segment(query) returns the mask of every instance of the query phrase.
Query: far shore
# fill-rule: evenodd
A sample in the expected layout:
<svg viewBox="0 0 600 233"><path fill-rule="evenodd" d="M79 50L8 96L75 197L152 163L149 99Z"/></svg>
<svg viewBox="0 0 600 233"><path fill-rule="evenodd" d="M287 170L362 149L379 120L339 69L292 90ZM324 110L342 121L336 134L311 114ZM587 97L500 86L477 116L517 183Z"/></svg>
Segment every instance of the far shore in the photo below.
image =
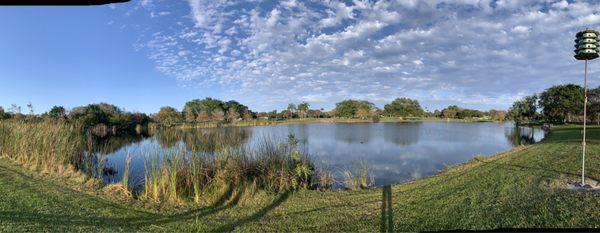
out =
<svg viewBox="0 0 600 233"><path fill-rule="evenodd" d="M386 117L382 117L377 121L375 121L371 118L362 119L358 118L312 118L271 120L261 119L250 121L240 121L232 123L217 123L209 122L205 123L183 124L173 126L171 127L188 128L206 128L229 127L237 127L260 126L284 124L296 124L319 123L384 123L417 122L470 122L474 123L477 122L502 122L488 119L466 119L444 118L428 117L420 118Z"/></svg>

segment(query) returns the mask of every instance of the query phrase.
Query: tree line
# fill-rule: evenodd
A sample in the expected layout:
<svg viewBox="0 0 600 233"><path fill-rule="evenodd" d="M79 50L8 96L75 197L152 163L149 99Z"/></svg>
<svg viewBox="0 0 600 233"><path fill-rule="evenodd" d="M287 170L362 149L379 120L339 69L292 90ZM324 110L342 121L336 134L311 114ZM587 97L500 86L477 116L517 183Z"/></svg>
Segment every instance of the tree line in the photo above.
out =
<svg viewBox="0 0 600 233"><path fill-rule="evenodd" d="M584 93L582 87L574 84L565 84L550 87L541 93L528 96L514 102L508 111L498 110L481 111L452 105L440 110L428 111L422 108L418 100L409 98L397 98L386 104L381 109L371 102L364 100L347 99L337 103L332 110L326 111L322 108L313 110L308 102L302 102L297 104L291 103L283 111L255 112L248 107L234 100L226 101L212 98L196 99L186 102L181 111L173 107L162 107L158 113L148 115L144 113L126 111L114 105L105 103L91 104L73 108L69 110L61 106L55 106L45 113L38 115L34 114L32 104L27 104L27 113L22 113L22 107L13 104L6 110L0 106L0 119L18 119L31 120L48 119L76 123L88 128L99 126L109 127L113 131L130 131L141 125L146 125L151 122L167 126L182 124L193 124L210 122L215 123L232 123L240 121L298 119L311 118L358 118L363 119L385 117L420 118L427 117L462 119L481 119L501 121L508 120L513 120L518 124L537 122L562 123L583 121L583 109ZM600 87L588 91L589 102L588 107L588 121L592 120L600 124Z"/></svg>
<svg viewBox="0 0 600 233"><path fill-rule="evenodd" d="M407 98L397 98L389 103L384 105L383 109L377 108L371 101L348 99L337 103L332 110L326 111L322 108L313 110L308 102L303 102L296 104L290 103L287 108L281 111L274 110L270 112L253 112L249 107L234 100L224 101L208 97L204 99L196 99L186 102L182 110L167 106L160 108L158 113L148 115L144 113L126 111L114 105L106 103L92 104L78 107L68 110L61 106L55 106L47 112L39 115L33 114L33 106L28 103L29 113L23 114L20 106L13 105L6 111L0 106L0 119L6 119L10 118L27 120L48 119L59 121L66 121L82 125L87 128L106 127L113 131L129 131L152 122L167 126L172 126L180 124L219 123L220 124L233 123L241 121L302 119L307 118L354 118L365 119L372 118L377 121L381 117L423 118L428 117L467 119L476 118L503 121L507 115L505 111L498 110L482 111L464 108L452 105L440 110L429 112L423 109L418 100Z"/></svg>
<svg viewBox="0 0 600 233"><path fill-rule="evenodd" d="M543 122L563 124L569 122L583 122L584 89L582 87L574 84L565 84L553 86L545 90L541 93L528 96L514 102L509 109L509 117L514 120L517 124ZM585 121L595 121L600 125L600 87L588 91L588 117Z"/></svg>
<svg viewBox="0 0 600 233"><path fill-rule="evenodd" d="M33 108L32 104L28 104L29 112L25 114L21 112L21 107L14 104L6 111L0 106L0 119L9 119L33 121L46 120L68 122L79 125L86 129L93 129L107 131L112 131L113 133L139 130L139 127L147 125L152 119L144 113L125 111L115 105L103 103L91 104L74 108L69 111L65 108L61 106L53 106L48 112L38 115L34 114Z"/></svg>

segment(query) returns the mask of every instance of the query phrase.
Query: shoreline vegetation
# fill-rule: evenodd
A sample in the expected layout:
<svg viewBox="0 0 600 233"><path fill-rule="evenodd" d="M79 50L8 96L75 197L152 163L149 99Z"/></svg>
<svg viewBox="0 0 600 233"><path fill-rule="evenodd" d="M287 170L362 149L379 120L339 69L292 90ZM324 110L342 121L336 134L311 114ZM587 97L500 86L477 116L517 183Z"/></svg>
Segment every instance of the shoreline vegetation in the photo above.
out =
<svg viewBox="0 0 600 233"><path fill-rule="evenodd" d="M467 163L449 168L433 177L393 186L394 220L399 230L412 231L462 229L492 229L500 227L598 227L598 193L576 193L564 190L563 183L578 175L580 141L579 126L565 123L589 121L600 114L600 98L591 98L589 119L583 119L581 110L570 106L583 101L581 87L568 84L549 88L541 94L518 100L507 112L498 110L482 111L450 106L440 111L429 112L422 109L418 101L406 98L397 98L380 109L370 102L362 100L343 100L331 111L310 109L309 103L290 104L286 110L258 113L235 101L226 102L210 98L188 101L182 111L164 106L157 114L132 113L106 103L92 104L68 110L57 105L46 113L37 116L29 103L29 114L22 114L20 107L13 105L7 113L0 107L0 190L9 195L0 198L0 230L16 230L20 223L27 222L35 229L51 222L59 229L78 206L62 207L57 203L68 202L62 195L78 197L80 191L93 195L79 200L101 210L112 209L127 216L152 216L134 220L112 216L112 212L101 212L114 224L100 225L97 217L87 217L79 222L93 222L74 226L97 229L154 231L166 227L171 230L230 231L241 226L246 230L283 231L322 231L329 229L352 231L377 228L380 192L373 190L368 165L349 172L343 182L350 191L332 191L332 173L315 167L307 154L300 150L296 138L266 138L254 151L232 146L239 139L216 135L204 137L214 143L190 143L194 148L179 148L174 144L164 151L144 151L145 181L140 190L131 185L128 166L121 181L113 184L103 184L103 176L110 173L99 151L111 149L93 143L98 139L107 140L114 136L129 134L156 134L168 128L242 126L327 122L334 123L376 122L447 121L469 122L514 120L518 125L555 123L550 135L540 143L523 147L489 158L477 157ZM599 159L592 151L600 151L600 127L590 127L588 176L599 181ZM35 208L24 210L18 208L32 206L47 207L46 202L55 202L54 208L67 212L55 213L50 209L41 217ZM44 179L31 179L39 173L57 180L49 185L40 185ZM37 189L26 185L14 186L9 180L17 180L45 188ZM33 203L19 197L28 191L34 192ZM29 170L18 169L5 161L12 161ZM168 143L173 141L166 132L162 137ZM115 205L131 205L135 208L121 207L115 210ZM111 200L87 203L88 199ZM590 207L580 203L596 203ZM164 212L172 215L156 215ZM201 218L209 221L193 221ZM11 199L19 200L14 205ZM150 227L164 225L156 229Z"/></svg>
<svg viewBox="0 0 600 233"><path fill-rule="evenodd" d="M470 123L475 122L504 122L496 120L480 118L464 119L443 118L429 117L418 118L416 117L382 117L377 121L375 122L371 119L343 118L315 118L293 119L271 120L262 120L242 121L231 123L201 123L189 124L183 123L171 126L169 127L184 128L207 128L230 127L242 127L261 126L287 124L299 124L322 123L392 123L415 122L466 122Z"/></svg>
<svg viewBox="0 0 600 233"><path fill-rule="evenodd" d="M281 139L266 138L253 150L235 146L238 139L222 134L214 135L213 143L197 143L191 149L175 146L167 148L141 152L144 158L145 178L141 190L134 189L129 181L128 167L122 181L116 184L103 184L103 176L111 172L103 163L104 159L91 142L91 135L82 133L81 129L66 123L0 121L0 157L14 161L23 166L46 173L67 174L80 173L86 182L99 189L119 187L123 195L159 207L164 206L178 206L189 202L198 203L213 202L215 197L243 192L251 194L260 191L276 194L302 189L325 189L331 187L330 175L325 171L316 171L308 155L299 150L297 140L292 136L285 140Z"/></svg>
<svg viewBox="0 0 600 233"><path fill-rule="evenodd" d="M158 207L144 202L138 202L124 195L122 188L114 185L98 189L95 183L71 168L51 171L44 166L28 166L24 169L13 164L22 164L17 160L8 158L5 152L0 162L0 189L5 195L1 196L0 209L7 215L0 215L1 230L22 229L138 231L230 231L235 229L242 231L322 231L328 229L337 229L341 231L378 231L381 190L336 191L299 189L276 194L261 190L247 188L226 192L210 201ZM579 125L553 127L551 134L540 143L517 147L490 157L476 157L467 162L447 168L434 176L392 186L394 227L398 231L422 231L464 229L527 228L597 228L600 218L598 214L600 192L577 192L566 190L566 182L577 180L580 158L576 152L579 148ZM600 157L591 155L588 159L588 176L593 179L600 180ZM600 151L600 127L590 127L589 151ZM58 147L59 151L70 149ZM45 151L27 151L41 153Z"/></svg>
<svg viewBox="0 0 600 233"><path fill-rule="evenodd" d="M152 114L126 111L114 105L106 103L91 104L70 109L59 106L55 106L44 114L34 114L32 103L27 104L28 113L24 114L20 106L14 104L6 111L0 105L0 120L10 120L34 122L44 121L67 122L98 135L141 134L153 128L181 126L193 128L235 126L251 126L275 124L331 122L342 123L365 122L399 122L422 121L463 121L467 122L488 121L513 121L518 125L561 124L583 122L583 88L573 84L552 86L539 94L528 96L516 101L507 111L494 109L483 111L451 105L439 110L430 111L423 108L418 100L407 98L397 98L380 108L366 100L349 99L336 103L334 109L328 110L311 108L310 103L304 102L297 104L291 103L282 111L258 112L252 111L249 107L234 100L224 101L208 97L204 99L196 99L186 102L181 110L167 106L161 108L159 112ZM600 87L589 91L588 121L600 124Z"/></svg>

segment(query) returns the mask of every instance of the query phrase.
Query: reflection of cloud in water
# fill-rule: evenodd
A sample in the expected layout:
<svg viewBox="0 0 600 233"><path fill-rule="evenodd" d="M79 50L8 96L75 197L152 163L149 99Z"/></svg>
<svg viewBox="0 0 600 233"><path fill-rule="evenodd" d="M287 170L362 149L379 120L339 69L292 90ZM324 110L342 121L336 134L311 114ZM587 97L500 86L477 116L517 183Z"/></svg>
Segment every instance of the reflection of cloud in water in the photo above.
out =
<svg viewBox="0 0 600 233"><path fill-rule="evenodd" d="M421 130L419 129L422 123L423 122L411 122L409 123L389 123L392 124L402 124L402 127L383 127L384 133L384 138L386 141L394 143L398 145L405 146L413 144L418 142L420 135Z"/></svg>
<svg viewBox="0 0 600 233"><path fill-rule="evenodd" d="M164 147L185 146L188 150L208 152L213 151L216 145L226 142L230 145L245 145L251 147L263 139L286 140L289 134L294 134L306 151L310 154L317 166L323 166L338 174L345 170L355 168L358 162L366 161L371 168L377 185L397 183L433 175L446 167L467 161L476 155L492 155L510 148L515 145L512 140L515 135L527 135L532 131L522 130L514 130L513 124L481 123L416 122L418 123L371 123L329 124L325 123L278 125L250 127L235 127L216 129L204 129L167 131L159 132L152 138L123 147L109 156L109 162L119 170L123 169L127 150L147 150L153 146ZM132 161L132 173L143 174L143 158L134 157ZM543 132L535 131L535 141L543 138ZM336 177L341 180L341 175Z"/></svg>
<svg viewBox="0 0 600 233"><path fill-rule="evenodd" d="M376 126L372 123L340 123L338 124L333 124L335 135L335 139L349 144L360 143L368 143L371 139L372 132Z"/></svg>

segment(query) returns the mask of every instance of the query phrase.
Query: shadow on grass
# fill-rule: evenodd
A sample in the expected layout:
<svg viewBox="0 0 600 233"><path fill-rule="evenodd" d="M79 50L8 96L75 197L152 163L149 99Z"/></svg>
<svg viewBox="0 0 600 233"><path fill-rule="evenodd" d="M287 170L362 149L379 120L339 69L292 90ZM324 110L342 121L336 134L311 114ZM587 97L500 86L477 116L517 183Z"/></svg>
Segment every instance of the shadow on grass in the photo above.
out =
<svg viewBox="0 0 600 233"><path fill-rule="evenodd" d="M33 213L18 211L0 211L0 222L36 223L45 226L63 227L64 226L76 226L108 228L137 229L147 226L168 223L206 216L231 207L237 204L242 194L240 191L230 199L229 196L233 192L227 191L213 206L192 210L178 214L165 216L163 215L149 214L144 216L130 217L116 217L86 216L57 214ZM228 204L224 205L227 200L231 200Z"/></svg>
<svg viewBox="0 0 600 233"><path fill-rule="evenodd" d="M68 189L64 190L60 185L52 186L53 182L44 183L16 169L0 164L0 174L10 180L20 179L18 189L24 189L32 193L38 193L50 202L70 210L82 209L77 203L72 203L57 196L60 195L66 198L80 198L92 204L78 213L62 213L59 208L54 214L51 209L50 213L32 212L17 209L0 211L0 222L10 222L22 224L35 224L48 229L63 229L75 226L80 227L129 230L139 230L147 227L205 217L227 209L237 205L243 194L243 188L236 189L234 194L234 187L229 187L217 200L213 205L171 215L163 215L129 209L98 197ZM215 231L229 231L235 227L259 219L273 209L278 206L288 198L289 192L282 194L273 202L249 217L226 224ZM85 212L85 209L104 209L108 208L110 213L129 215L121 217L98 216L93 212Z"/></svg>
<svg viewBox="0 0 600 233"><path fill-rule="evenodd" d="M214 229L214 232L228 232L233 231L236 227L241 226L247 223L255 221L261 218L267 214L269 212L280 205L285 201L287 200L290 194L290 191L280 194L278 198L270 204L264 207L255 213L249 216L232 222L224 225L216 229Z"/></svg>

